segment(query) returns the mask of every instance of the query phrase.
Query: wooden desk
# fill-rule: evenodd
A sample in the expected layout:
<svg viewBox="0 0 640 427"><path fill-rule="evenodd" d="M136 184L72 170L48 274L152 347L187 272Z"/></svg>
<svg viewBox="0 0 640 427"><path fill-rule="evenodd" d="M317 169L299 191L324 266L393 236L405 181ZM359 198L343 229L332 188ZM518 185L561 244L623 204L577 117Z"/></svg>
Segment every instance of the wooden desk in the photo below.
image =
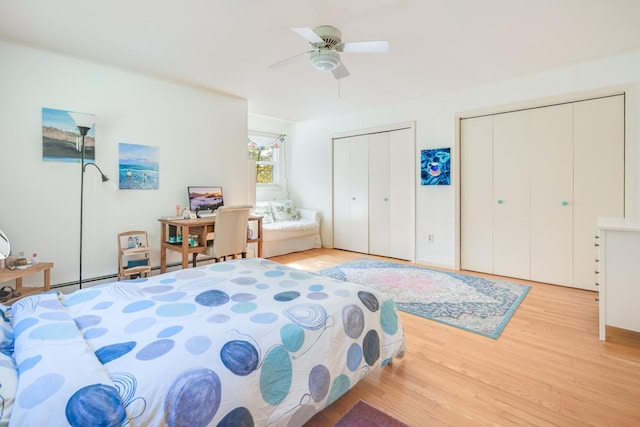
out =
<svg viewBox="0 0 640 427"><path fill-rule="evenodd" d="M161 245L160 249L161 263L161 273L165 273L167 265L166 256L167 250L178 252L182 253L182 269L187 268L189 261L189 254L195 256L206 251L207 241L213 240L213 235L215 224L215 216L211 217L192 219L159 219L161 230ZM258 251L257 256L262 257L262 216L249 215L248 222L257 221L257 236L247 240L247 243L256 243ZM175 235L182 236L182 242L169 242L170 235L169 231L170 227L175 227ZM198 236L198 241L196 246L189 246L189 235Z"/></svg>
<svg viewBox="0 0 640 427"><path fill-rule="evenodd" d="M20 292L20 295L5 301L4 304L10 303L20 298L40 292L46 292L50 290L50 271L54 264L51 262L41 262L24 269L17 269L11 270L7 268L0 269L0 283L2 283L15 280L16 286L16 291ZM44 272L44 283L42 287L22 287L22 281L23 277L39 272Z"/></svg>

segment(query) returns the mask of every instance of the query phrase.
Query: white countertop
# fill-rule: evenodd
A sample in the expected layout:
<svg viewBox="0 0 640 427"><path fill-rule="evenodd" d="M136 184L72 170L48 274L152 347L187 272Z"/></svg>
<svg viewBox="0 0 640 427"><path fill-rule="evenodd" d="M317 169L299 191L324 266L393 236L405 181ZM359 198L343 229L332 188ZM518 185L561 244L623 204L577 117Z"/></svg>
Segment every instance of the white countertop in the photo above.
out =
<svg viewBox="0 0 640 427"><path fill-rule="evenodd" d="M636 218L608 218L605 217L597 219L597 225L599 229L608 230L615 230L636 231L640 232L640 219Z"/></svg>

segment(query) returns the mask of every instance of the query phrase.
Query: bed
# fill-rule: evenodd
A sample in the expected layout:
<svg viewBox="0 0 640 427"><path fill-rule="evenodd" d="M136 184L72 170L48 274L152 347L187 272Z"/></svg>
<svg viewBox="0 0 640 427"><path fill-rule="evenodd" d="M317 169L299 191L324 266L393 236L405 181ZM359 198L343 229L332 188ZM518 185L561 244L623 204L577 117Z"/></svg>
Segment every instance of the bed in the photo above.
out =
<svg viewBox="0 0 640 427"><path fill-rule="evenodd" d="M371 371L405 355L404 331L394 303L384 294L362 286L300 271L268 260L254 258L224 262L150 277L95 286L66 294L51 292L22 298L9 307L1 306L0 386L1 422L13 425L170 426L299 426L337 399Z"/></svg>

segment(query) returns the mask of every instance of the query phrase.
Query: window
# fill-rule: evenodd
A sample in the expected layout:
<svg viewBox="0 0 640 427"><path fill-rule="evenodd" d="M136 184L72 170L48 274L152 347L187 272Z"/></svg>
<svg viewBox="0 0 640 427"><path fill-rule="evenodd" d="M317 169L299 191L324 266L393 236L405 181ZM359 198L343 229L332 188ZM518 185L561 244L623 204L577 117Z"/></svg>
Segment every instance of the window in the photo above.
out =
<svg viewBox="0 0 640 427"><path fill-rule="evenodd" d="M280 151L281 145L284 141L284 136L280 135L261 133L249 133L248 140L248 158L256 161L256 182L258 185L263 184L273 184L277 185L281 184L279 159L280 161Z"/></svg>

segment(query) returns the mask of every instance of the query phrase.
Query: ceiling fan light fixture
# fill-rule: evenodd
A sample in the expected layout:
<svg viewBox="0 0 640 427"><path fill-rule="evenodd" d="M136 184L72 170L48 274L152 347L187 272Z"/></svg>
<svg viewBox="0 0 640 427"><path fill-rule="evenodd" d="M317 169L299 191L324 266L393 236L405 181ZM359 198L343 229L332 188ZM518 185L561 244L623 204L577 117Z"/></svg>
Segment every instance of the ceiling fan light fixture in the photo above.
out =
<svg viewBox="0 0 640 427"><path fill-rule="evenodd" d="M319 70L324 71L331 71L337 68L340 64L340 57L338 53L332 50L322 49L311 53L311 62L314 67Z"/></svg>

